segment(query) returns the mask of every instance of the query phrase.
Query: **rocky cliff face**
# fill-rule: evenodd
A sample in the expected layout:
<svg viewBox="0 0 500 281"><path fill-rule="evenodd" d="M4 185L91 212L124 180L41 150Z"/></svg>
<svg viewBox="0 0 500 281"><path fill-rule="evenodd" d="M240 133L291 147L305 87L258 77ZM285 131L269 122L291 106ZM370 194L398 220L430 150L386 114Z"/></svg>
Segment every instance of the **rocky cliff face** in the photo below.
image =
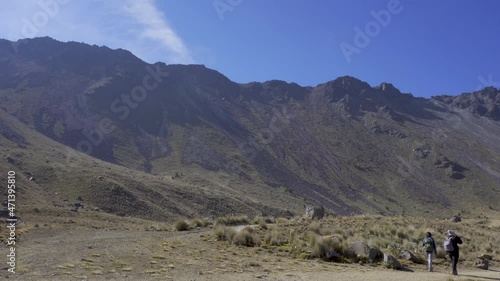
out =
<svg viewBox="0 0 500 281"><path fill-rule="evenodd" d="M499 106L500 102L500 91L493 87L487 87L482 90L471 93L465 93L461 95L457 96L438 96L432 97L432 100L444 105L448 108L466 110L478 116L483 116L491 119L496 121L500 121L500 110Z"/></svg>
<svg viewBox="0 0 500 281"><path fill-rule="evenodd" d="M374 87L348 75L311 88L276 80L259 83L237 84L218 72L201 65L184 65L146 64L128 52L78 43L62 43L49 38L38 38L19 41L16 53L11 48L12 41L0 40L0 106L19 120L56 141L100 159L132 169L160 176L171 175L173 170L206 173L217 173L224 178L230 178L234 186L264 185L270 190L281 189L340 214L422 212L466 208L487 208L498 203L500 177L494 171L500 170L500 156L499 89L490 88L457 96L441 96L425 99L402 93L389 82ZM21 139L4 127L2 133L5 138ZM471 199L473 204L463 203L463 198Z"/></svg>

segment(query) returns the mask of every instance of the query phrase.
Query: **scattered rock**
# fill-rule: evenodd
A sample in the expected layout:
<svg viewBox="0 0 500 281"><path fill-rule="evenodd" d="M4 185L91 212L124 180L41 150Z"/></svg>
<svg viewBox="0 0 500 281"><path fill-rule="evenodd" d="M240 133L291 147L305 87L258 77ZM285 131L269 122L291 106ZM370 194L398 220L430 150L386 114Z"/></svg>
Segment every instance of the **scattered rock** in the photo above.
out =
<svg viewBox="0 0 500 281"><path fill-rule="evenodd" d="M384 264L385 264L389 267L397 270L402 269L402 265L401 264L396 258L389 254L385 253L383 253L383 260Z"/></svg>
<svg viewBox="0 0 500 281"><path fill-rule="evenodd" d="M410 251L408 250L404 250L406 251L402 251L399 256L400 258L411 261L415 263L418 262L418 258Z"/></svg>
<svg viewBox="0 0 500 281"><path fill-rule="evenodd" d="M371 248L368 250L368 254L367 256L370 261L377 262L382 261L383 257L383 252L376 248Z"/></svg>
<svg viewBox="0 0 500 281"><path fill-rule="evenodd" d="M330 249L327 254L327 259L341 259L342 257L342 255L333 249Z"/></svg>
<svg viewBox="0 0 500 281"><path fill-rule="evenodd" d="M485 270L488 270L489 266L489 260L486 259L482 260L484 259L479 259L474 262L474 266L477 268Z"/></svg>
<svg viewBox="0 0 500 281"><path fill-rule="evenodd" d="M478 259L485 260L493 260L493 256L491 255L485 254L481 254L478 258Z"/></svg>
<svg viewBox="0 0 500 281"><path fill-rule="evenodd" d="M376 248L370 247L366 244L360 241L354 241L350 243L350 247L357 257L363 258L367 258L371 261L373 262L382 261L383 257L383 252Z"/></svg>
<svg viewBox="0 0 500 281"><path fill-rule="evenodd" d="M465 178L465 175L463 173L459 172L454 172L452 171L447 174L451 179L455 179L459 180Z"/></svg>
<svg viewBox="0 0 500 281"><path fill-rule="evenodd" d="M371 128L371 130L372 132L378 134L386 134L393 137L400 139L406 138L407 136L396 129L388 127L376 125Z"/></svg>
<svg viewBox="0 0 500 281"><path fill-rule="evenodd" d="M450 160L445 157L441 158L443 159L439 159L434 162L434 166L437 168L445 169L446 173L447 176L453 179L457 179L458 180L465 178L464 172L468 170L468 169L464 167L457 163Z"/></svg>
<svg viewBox="0 0 500 281"><path fill-rule="evenodd" d="M13 164L15 163L15 159L11 158L13 157L7 156L6 159L7 162Z"/></svg>
<svg viewBox="0 0 500 281"><path fill-rule="evenodd" d="M427 149L421 148L414 148L413 151L416 157L424 159L428 157L431 153L431 151Z"/></svg>
<svg viewBox="0 0 500 281"><path fill-rule="evenodd" d="M321 205L321 207L307 206L306 209L306 216L313 219L322 219L324 216L324 209Z"/></svg>

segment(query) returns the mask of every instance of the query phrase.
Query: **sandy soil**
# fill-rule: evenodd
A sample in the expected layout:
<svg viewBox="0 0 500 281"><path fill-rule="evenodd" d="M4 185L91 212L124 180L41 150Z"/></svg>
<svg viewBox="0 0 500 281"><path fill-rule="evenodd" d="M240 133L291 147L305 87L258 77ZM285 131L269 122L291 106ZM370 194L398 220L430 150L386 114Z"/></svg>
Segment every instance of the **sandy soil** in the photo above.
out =
<svg viewBox="0 0 500 281"><path fill-rule="evenodd" d="M319 261L290 259L286 253L271 252L261 248L246 248L231 246L224 242L215 241L210 236L211 231L203 230L184 232L174 232L83 230L32 229L22 237L18 247L17 274L10 274L5 271L1 273L0 279L11 280L218 280L345 280L437 280L441 281L452 280L500 280L500 268L494 267L486 271L460 265L458 278L449 275L446 265L438 265L435 272L427 272L424 265L411 265L407 271L398 271L387 269L379 265L338 264ZM5 252L2 248L2 257Z"/></svg>

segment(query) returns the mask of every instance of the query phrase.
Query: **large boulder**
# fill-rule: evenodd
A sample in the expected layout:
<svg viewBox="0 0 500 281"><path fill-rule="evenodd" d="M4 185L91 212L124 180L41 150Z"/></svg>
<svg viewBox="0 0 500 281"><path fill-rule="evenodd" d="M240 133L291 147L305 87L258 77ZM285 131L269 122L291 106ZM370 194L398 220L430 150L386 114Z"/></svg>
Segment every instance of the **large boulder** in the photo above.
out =
<svg viewBox="0 0 500 281"><path fill-rule="evenodd" d="M367 256L369 260L375 262L379 262L383 260L383 252L376 248L370 248Z"/></svg>
<svg viewBox="0 0 500 281"><path fill-rule="evenodd" d="M306 216L313 219L322 219L324 216L324 208L322 207L307 206L306 209Z"/></svg>
<svg viewBox="0 0 500 281"><path fill-rule="evenodd" d="M368 257L368 254L370 247L366 244L360 241L354 241L349 243L350 249L359 257Z"/></svg>
<svg viewBox="0 0 500 281"><path fill-rule="evenodd" d="M402 269L402 265L396 258L389 254L385 253L383 253L383 261L386 266L393 269L398 269L396 270Z"/></svg>
<svg viewBox="0 0 500 281"><path fill-rule="evenodd" d="M489 266L489 260L485 259L478 259L474 262L474 266L477 268L481 269L488 270Z"/></svg>
<svg viewBox="0 0 500 281"><path fill-rule="evenodd" d="M402 251L399 256L400 258L411 261L415 263L418 263L419 259L410 251L408 250L404 250L406 251Z"/></svg>
<svg viewBox="0 0 500 281"><path fill-rule="evenodd" d="M368 258L370 261L375 262L382 261L383 257L383 254L379 249L371 247L364 243L360 241L354 241L349 244L349 245L351 249L356 255L359 258Z"/></svg>

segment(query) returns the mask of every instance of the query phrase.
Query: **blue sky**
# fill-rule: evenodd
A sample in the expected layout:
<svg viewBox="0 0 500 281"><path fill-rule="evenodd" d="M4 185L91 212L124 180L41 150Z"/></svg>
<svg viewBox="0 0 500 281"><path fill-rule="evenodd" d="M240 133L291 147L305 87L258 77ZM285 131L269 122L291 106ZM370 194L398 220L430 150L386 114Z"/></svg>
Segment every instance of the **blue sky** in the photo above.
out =
<svg viewBox="0 0 500 281"><path fill-rule="evenodd" d="M264 81L278 79L306 86L314 86L344 75L351 75L374 85L389 81L402 91L425 97L441 94L458 94L491 85L500 89L500 1L490 0L475 1L385 0L304 1L300 0L136 0L89 0L85 1L67 0L24 0L20 1L2 1L0 12L0 37L11 40L39 36L49 36L62 41L75 41L126 49L148 62L162 61L167 63L198 63L217 70L236 82Z"/></svg>

